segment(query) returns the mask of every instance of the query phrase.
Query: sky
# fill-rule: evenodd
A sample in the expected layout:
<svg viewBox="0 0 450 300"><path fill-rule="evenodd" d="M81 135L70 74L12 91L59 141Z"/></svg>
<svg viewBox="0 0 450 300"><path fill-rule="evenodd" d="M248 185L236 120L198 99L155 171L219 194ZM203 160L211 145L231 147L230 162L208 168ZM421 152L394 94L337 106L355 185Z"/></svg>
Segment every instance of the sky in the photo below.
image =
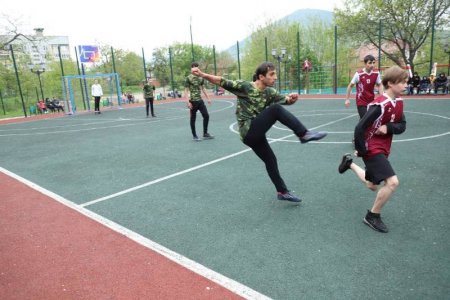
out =
<svg viewBox="0 0 450 300"><path fill-rule="evenodd" d="M12 0L2 2L0 16L0 34L4 33L5 16L19 26L19 31L25 34L34 34L33 28L44 28L44 35L57 36L68 36L71 48L80 45L109 45L115 48L131 51L141 55L143 49L147 59L154 48L166 47L175 42L186 43L191 43L190 25L191 26L193 42L203 46L215 46L216 51L223 51L251 34L254 28L264 24L269 20L277 20L299 9L319 9L332 11L336 6L341 8L344 0L230 0L226 1L198 0L156 0L148 1L142 0L104 1L86 0L68 1L46 0Z"/></svg>

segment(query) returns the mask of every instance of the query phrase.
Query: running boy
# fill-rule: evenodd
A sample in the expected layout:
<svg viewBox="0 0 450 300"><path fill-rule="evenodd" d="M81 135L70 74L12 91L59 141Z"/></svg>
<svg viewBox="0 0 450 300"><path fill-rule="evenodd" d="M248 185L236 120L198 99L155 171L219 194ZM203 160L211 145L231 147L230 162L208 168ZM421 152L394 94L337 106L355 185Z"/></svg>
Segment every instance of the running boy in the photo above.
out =
<svg viewBox="0 0 450 300"><path fill-rule="evenodd" d="M379 91L379 95L383 95L383 88L381 84L381 79L379 71L374 69L375 63L375 57L371 55L366 55L364 58L365 67L355 73L347 88L347 92L345 104L346 108L350 106L350 101L349 99L352 88L356 85L356 103L358 114L361 119L367 111L367 105L373 101L375 97L374 89L376 85Z"/></svg>
<svg viewBox="0 0 450 300"><path fill-rule="evenodd" d="M301 202L300 198L292 194L287 188L282 178L278 169L277 159L270 146L265 134L278 120L290 129L298 136L301 143L306 143L310 141L323 139L328 134L325 132L318 132L308 131L304 125L291 113L279 104L289 105L295 103L298 99L298 94L281 95L277 90L273 88L277 77L274 65L269 62L264 62L256 69L252 82L239 80L235 81L228 80L218 76L204 73L197 67L192 68L191 73L196 76L203 78L216 85L218 85L237 96L237 104L236 113L241 140L254 151L257 156L264 162L269 176L276 188L278 199L293 202Z"/></svg>
<svg viewBox="0 0 450 300"><path fill-rule="evenodd" d="M388 159L391 148L393 134L400 134L404 132L406 128L406 121L403 112L403 101L400 95L407 88L408 72L397 66L393 66L386 70L382 82L385 89L385 93L377 97L372 103L368 105L368 110L356 126L354 135L355 141L355 155L363 158L366 170L364 170L353 162L350 154L345 154L338 168L339 173L343 173L350 168L364 184L372 191L378 191L372 207L367 213L363 221L367 225L373 229L384 233L388 233L388 227L382 222L380 214L382 209L385 204L399 185L399 181ZM384 181L384 185L378 189L378 185Z"/></svg>

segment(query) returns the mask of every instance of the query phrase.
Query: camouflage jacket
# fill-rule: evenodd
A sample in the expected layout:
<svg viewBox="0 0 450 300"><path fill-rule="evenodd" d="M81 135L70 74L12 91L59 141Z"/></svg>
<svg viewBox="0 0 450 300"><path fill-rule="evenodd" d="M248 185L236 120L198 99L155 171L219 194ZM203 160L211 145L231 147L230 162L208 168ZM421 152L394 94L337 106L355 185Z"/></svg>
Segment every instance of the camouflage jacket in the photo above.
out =
<svg viewBox="0 0 450 300"><path fill-rule="evenodd" d="M236 113L238 124L241 140L243 140L249 130L251 122L255 117L267 107L275 103L284 104L288 104L286 100L286 96L279 93L275 88L269 87L263 90L258 89L253 82L244 81L240 80L236 81L227 80L222 78L220 86L231 93L237 96L237 102Z"/></svg>
<svg viewBox="0 0 450 300"><path fill-rule="evenodd" d="M200 77L195 76L191 74L192 75L187 76L184 87L189 88L190 94L190 101L201 101L202 99L201 95L202 87L204 84L204 79Z"/></svg>
<svg viewBox="0 0 450 300"><path fill-rule="evenodd" d="M154 94L155 86L154 86L150 84L146 83L143 87L144 98L150 98L154 97Z"/></svg>

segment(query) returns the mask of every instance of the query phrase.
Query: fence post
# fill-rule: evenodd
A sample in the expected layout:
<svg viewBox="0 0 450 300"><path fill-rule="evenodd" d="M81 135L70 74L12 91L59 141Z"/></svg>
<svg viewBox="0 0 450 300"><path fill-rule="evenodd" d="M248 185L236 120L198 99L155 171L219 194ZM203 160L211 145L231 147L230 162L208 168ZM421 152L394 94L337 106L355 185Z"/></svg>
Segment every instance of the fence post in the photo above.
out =
<svg viewBox="0 0 450 300"><path fill-rule="evenodd" d="M0 89L0 98L2 106L4 116L5 115L6 115L4 104L2 95L2 91Z"/></svg>
<svg viewBox="0 0 450 300"><path fill-rule="evenodd" d="M20 95L23 109L24 115L26 118L27 116L27 114L24 101L23 96L22 90L18 73L16 62L13 50L12 44L10 44L10 49L13 61L14 68L15 70L16 79L18 84L19 90Z"/></svg>
<svg viewBox="0 0 450 300"><path fill-rule="evenodd" d="M335 25L334 36L334 41L335 55L334 72L333 76L334 78L334 94L337 94L337 59L337 25Z"/></svg>

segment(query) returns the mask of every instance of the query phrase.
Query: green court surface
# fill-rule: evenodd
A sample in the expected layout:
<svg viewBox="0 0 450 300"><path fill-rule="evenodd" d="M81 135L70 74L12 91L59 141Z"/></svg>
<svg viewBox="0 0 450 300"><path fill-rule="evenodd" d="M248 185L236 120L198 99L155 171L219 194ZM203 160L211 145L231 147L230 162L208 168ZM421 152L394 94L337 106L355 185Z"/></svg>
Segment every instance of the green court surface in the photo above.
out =
<svg viewBox="0 0 450 300"><path fill-rule="evenodd" d="M367 210L371 207L375 194L363 186L351 171L341 175L336 171L343 153L352 152L352 131L358 119L355 107L346 109L342 100L299 100L295 105L287 107L309 128L328 131L330 135L320 142L301 145L288 129L278 123L268 132L283 178L290 189L304 200L298 206L276 200L275 190L261 161L240 141L235 124L235 100L221 99L208 106L210 117L209 132L217 138L198 142L191 141L188 111L183 102L158 104L155 108L156 118L145 118L144 108L104 109L102 115L82 114L32 122L0 125L0 166L66 199L79 207L93 212L208 268L271 298L278 299L448 299L450 292L450 186L449 182L450 116L450 101L405 99L406 133L395 136L390 159L400 181L400 186L383 210L383 219L391 231L387 234L376 233L361 222ZM202 133L202 116L197 114L197 132Z"/></svg>

